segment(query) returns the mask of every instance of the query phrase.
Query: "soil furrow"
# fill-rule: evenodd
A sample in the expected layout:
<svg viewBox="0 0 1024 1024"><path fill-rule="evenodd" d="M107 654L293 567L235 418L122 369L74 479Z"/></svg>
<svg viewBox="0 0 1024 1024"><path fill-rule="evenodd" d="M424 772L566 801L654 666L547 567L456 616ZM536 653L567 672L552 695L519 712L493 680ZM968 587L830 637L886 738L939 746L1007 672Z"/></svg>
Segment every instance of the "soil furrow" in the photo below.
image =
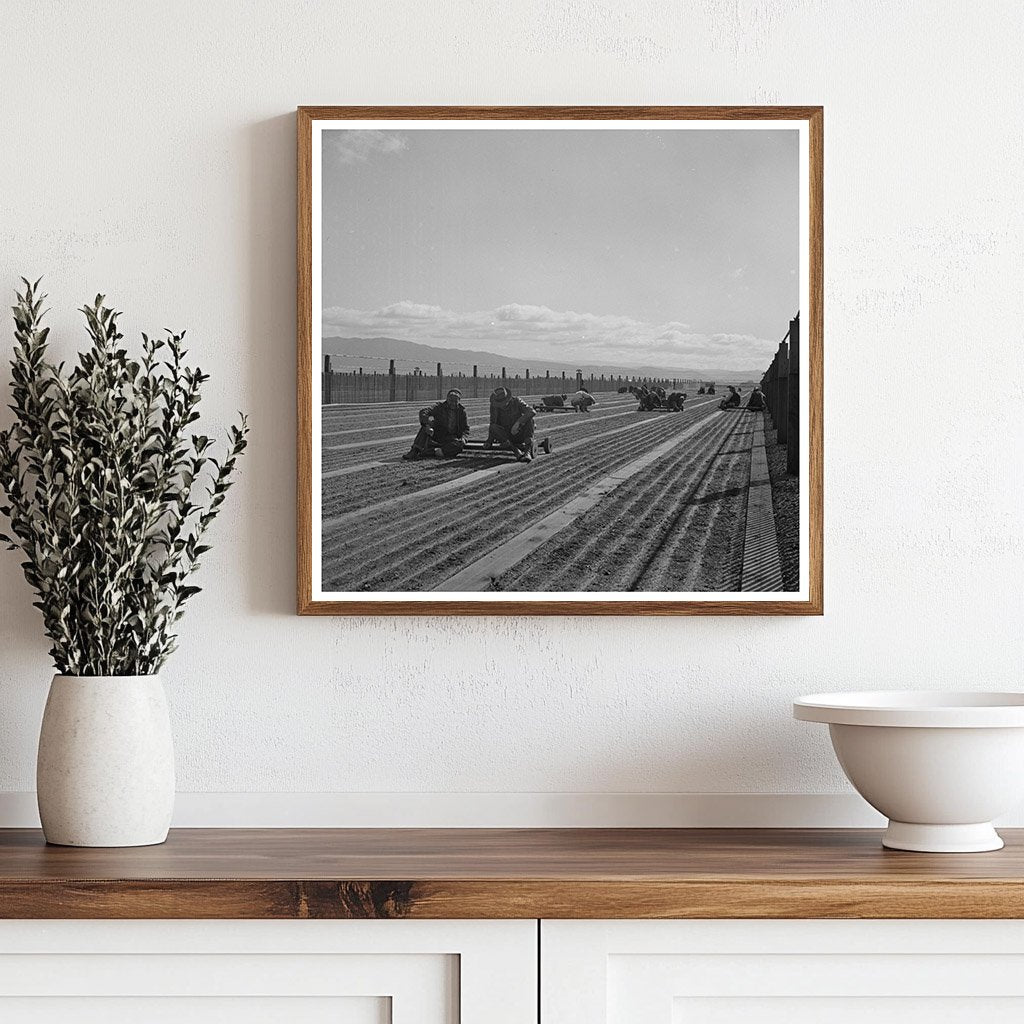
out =
<svg viewBox="0 0 1024 1024"><path fill-rule="evenodd" d="M414 492L494 465L493 458L467 454L452 461L436 460L407 464L395 458L393 465L375 468L371 477L357 481L344 477L328 477L322 481L322 517L326 519L342 515L393 497L397 494ZM698 407L695 411L643 418L644 414L633 413L635 420L624 419L622 426L629 426L631 422L648 424L656 431L677 430L708 411ZM618 419L609 425L597 419L572 425L577 428L572 433L563 433L555 443L555 452L557 457L564 446L617 427ZM549 465L547 456L540 456L531 468L531 472L539 472ZM366 461L365 453L352 457L348 464L355 465ZM322 466L325 471L345 467L345 462L332 463ZM638 426L635 432L646 435L646 428Z"/></svg>
<svg viewBox="0 0 1024 1024"><path fill-rule="evenodd" d="M435 397L424 397L419 400L405 400L392 402L366 403L343 405L326 405L321 407L322 418L331 418L349 415L369 415L389 412L415 410L435 403L440 400ZM532 392L527 392L511 387L512 393L525 401L540 403L543 396L564 393L571 396L576 390L564 392L551 390ZM593 393L599 404L599 407L614 401L636 400L630 396L613 391ZM490 399L490 393L475 398L471 397L463 397L462 404L468 408L472 406L488 406Z"/></svg>
<svg viewBox="0 0 1024 1024"><path fill-rule="evenodd" d="M749 466L750 418L745 414L734 422L733 428L708 466L698 485L679 509L668 530L651 553L642 573L635 582L634 589L644 591L676 590L681 591L730 591L739 589L742 564L746 498L749 484Z"/></svg>
<svg viewBox="0 0 1024 1024"><path fill-rule="evenodd" d="M576 467L564 464L563 457L571 455L573 463L579 464L582 460L604 457L612 450L610 446L625 441L634 445L644 443L646 438L663 438L700 418L698 415L675 419L674 424L662 420L658 421L638 419L623 426L614 428L599 438L600 447L590 451L585 443L591 434L581 437L575 435L560 446L552 457L541 456L528 468L530 474L536 477L545 477L552 472L570 472ZM468 478L477 470L498 464L493 458L479 457L463 457L452 461L435 460L422 464L414 464L415 468L400 462L395 464L396 470L417 474L409 479L422 480L422 486L403 493L400 487L387 480L385 494L375 495L366 487L360 489L355 510L365 509L371 514L384 496L389 495L382 511L388 511L399 505L408 506L404 494L414 495L435 485L459 477ZM351 488L351 483L342 479L339 483L324 484L324 501L333 507L334 498L331 491L341 491L341 497ZM466 486L494 486L494 480L482 477L478 485L467 478ZM323 518L326 523L331 519L325 504ZM430 476L423 476L420 470L425 470ZM507 464L507 459L499 464Z"/></svg>
<svg viewBox="0 0 1024 1024"><path fill-rule="evenodd" d="M700 448L681 453L641 484L632 500L608 521L604 527L595 529L588 545L590 553L599 556L585 561L574 559L577 565L589 567L578 586L579 590L631 590L631 565L664 531L680 496L689 490L698 476L710 450L720 443L724 425L719 422L699 439ZM562 589L556 580L553 589ZM609 519L607 510L602 514Z"/></svg>
<svg viewBox="0 0 1024 1024"><path fill-rule="evenodd" d="M385 428L416 427L418 411L435 403L431 402L423 405L385 410L371 414L362 413L348 416L326 417L321 418L321 431L324 437L347 430L369 430ZM596 416L612 411L619 411L636 407L636 400L631 397L629 401L601 402L587 414L571 412L537 412L538 419L547 421L577 419ZM489 412L489 401L475 403L464 403L471 425L486 422Z"/></svg>
<svg viewBox="0 0 1024 1024"><path fill-rule="evenodd" d="M678 500L678 492L697 476L707 456L728 432L729 424L716 418L682 450L660 461L651 471L633 485L624 504L622 491L582 517L509 573L496 580L496 590L623 590L622 579L629 577L633 566L667 519ZM674 495L674 499L663 505L665 497Z"/></svg>
<svg viewBox="0 0 1024 1024"><path fill-rule="evenodd" d="M327 472L368 461L368 455L376 461L390 461L411 484L422 478L432 479L441 465L469 470L479 469L494 464L495 457L466 452L454 460L431 459L421 460L413 466L405 463L398 457L408 450L408 441L404 440L389 449L367 448L338 457L323 459L322 470ZM550 435L555 451L560 451L576 440L599 434L606 430L614 430L617 426L629 424L630 419L608 423L596 423L578 426L576 430L558 435ZM325 495L338 493L342 484L328 484L331 478L327 477L323 482Z"/></svg>
<svg viewBox="0 0 1024 1024"><path fill-rule="evenodd" d="M536 422L536 431L540 437L549 432L562 431L586 424L614 419L635 413L635 409L627 408L620 410L584 415L560 416L557 420L553 417L537 417ZM324 444L322 449L325 459L330 455L343 452L363 450L368 447L382 447L390 445L409 446L419 427L414 425L409 427L407 441L401 437L391 438L372 437L364 440L346 441ZM471 422L471 436L483 437L486 433L486 425L480 426L473 432ZM367 428L372 433L384 428Z"/></svg>
<svg viewBox="0 0 1024 1024"><path fill-rule="evenodd" d="M625 421L631 416L652 421L692 415L712 403L694 403L693 407L679 414L669 413L637 413L634 408L591 415L541 419L537 420L536 435L538 439L552 434L558 437L560 443L567 443L575 437L597 430L609 422L615 423ZM406 451L414 435L411 430L407 437L385 438L368 442L350 442L343 446L325 445L322 451L323 469L337 468L349 461L357 462L362 461L361 454L372 448L374 456L380 457L391 451L397 453ZM470 435L479 438L485 436L482 429Z"/></svg>
<svg viewBox="0 0 1024 1024"><path fill-rule="evenodd" d="M489 550L488 539L503 532L511 534L522 528L521 520L510 517L510 508L523 507L523 512L532 516L558 506L566 493L606 466L628 461L636 449L629 438L624 437L580 462L563 464L561 474L549 465L546 473L533 473L538 464L523 468L518 480L519 494L510 500L508 481L490 480L449 506L459 514L443 516L439 525L437 508L421 508L402 515L397 532L394 515L373 515L359 520L359 552L353 552L348 544L339 547L333 537L324 541L324 573L344 559L353 578L359 579L372 571L370 565L380 565L390 579L398 579L407 565L433 560L439 569L434 539L440 529L444 536L437 536L436 544L444 544L444 566L457 565L460 554L479 547ZM409 536L424 538L419 545L413 544L403 557L396 558L392 549L406 543Z"/></svg>
<svg viewBox="0 0 1024 1024"><path fill-rule="evenodd" d="M507 477L490 480L471 493L460 492L450 509L427 508L402 513L397 531L394 514L371 514L359 520L358 529L346 530L324 542L324 586L336 590L393 589L411 582L416 590L441 581L472 557L478 556L523 528L524 522L514 514L520 509L533 520L557 507L590 479L634 458L637 451L652 447L698 417L682 415L654 422L640 437L628 433L613 439L599 451L587 452L570 463L534 463L514 479L520 493L510 502ZM402 557L395 559L395 549L406 551Z"/></svg>

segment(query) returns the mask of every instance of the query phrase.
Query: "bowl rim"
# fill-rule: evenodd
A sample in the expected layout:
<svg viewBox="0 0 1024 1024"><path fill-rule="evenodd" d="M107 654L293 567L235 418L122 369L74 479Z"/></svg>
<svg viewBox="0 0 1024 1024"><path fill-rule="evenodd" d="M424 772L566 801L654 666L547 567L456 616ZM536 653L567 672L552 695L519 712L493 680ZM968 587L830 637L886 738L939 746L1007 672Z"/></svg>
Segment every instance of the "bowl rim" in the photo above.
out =
<svg viewBox="0 0 1024 1024"><path fill-rule="evenodd" d="M873 690L808 694L795 700L793 704L793 717L798 720L828 724L915 728L1007 728L1024 727L1024 692L1012 691L887 690Z"/></svg>

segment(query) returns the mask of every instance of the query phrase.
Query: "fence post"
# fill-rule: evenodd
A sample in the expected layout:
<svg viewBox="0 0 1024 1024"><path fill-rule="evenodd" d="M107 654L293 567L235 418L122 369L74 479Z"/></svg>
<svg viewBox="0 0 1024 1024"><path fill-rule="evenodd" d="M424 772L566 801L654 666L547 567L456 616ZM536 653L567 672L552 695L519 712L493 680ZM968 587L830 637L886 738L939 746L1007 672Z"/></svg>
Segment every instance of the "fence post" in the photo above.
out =
<svg viewBox="0 0 1024 1024"><path fill-rule="evenodd" d="M789 391L787 469L790 474L798 475L800 460L800 401L799 378L800 352L800 329L799 312L790 324L789 363Z"/></svg>
<svg viewBox="0 0 1024 1024"><path fill-rule="evenodd" d="M525 373L525 379L528 380L530 379L530 372L529 368L526 368Z"/></svg>
<svg viewBox="0 0 1024 1024"><path fill-rule="evenodd" d="M773 357L769 370L770 379L769 382L769 411L771 415L773 427L777 426L777 372L778 352Z"/></svg>
<svg viewBox="0 0 1024 1024"><path fill-rule="evenodd" d="M436 365L437 388L436 395L438 401L444 397L442 393L443 388L442 367L440 361Z"/></svg>
<svg viewBox="0 0 1024 1024"><path fill-rule="evenodd" d="M779 356L778 416L776 425L777 429L776 439L778 444L786 444L788 436L788 396L789 375L788 364L789 360L787 342L780 343Z"/></svg>
<svg viewBox="0 0 1024 1024"><path fill-rule="evenodd" d="M576 386L577 390L581 390L583 379L582 370L578 368L576 372Z"/></svg>
<svg viewBox="0 0 1024 1024"><path fill-rule="evenodd" d="M389 364L389 401L393 403L396 399L396 384L395 361L394 359L390 359Z"/></svg>
<svg viewBox="0 0 1024 1024"><path fill-rule="evenodd" d="M503 366L501 369L501 379L504 380L506 379L506 368Z"/></svg>
<svg viewBox="0 0 1024 1024"><path fill-rule="evenodd" d="M322 390L323 392L322 400L324 404L331 404L332 382L331 360L329 354L324 354L324 360Z"/></svg>

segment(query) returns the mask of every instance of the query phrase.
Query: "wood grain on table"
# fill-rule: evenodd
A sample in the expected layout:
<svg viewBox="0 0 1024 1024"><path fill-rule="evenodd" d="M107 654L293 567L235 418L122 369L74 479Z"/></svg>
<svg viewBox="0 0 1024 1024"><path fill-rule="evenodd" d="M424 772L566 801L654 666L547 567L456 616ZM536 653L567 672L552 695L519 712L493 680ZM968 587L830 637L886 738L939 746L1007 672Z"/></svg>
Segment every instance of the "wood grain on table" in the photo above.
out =
<svg viewBox="0 0 1024 1024"><path fill-rule="evenodd" d="M163 846L120 849L89 849L47 846L38 830L0 830L0 918L592 918L1024 918L1024 830L1003 830L1006 848L996 853L940 855L883 850L877 830L685 829L176 829Z"/></svg>

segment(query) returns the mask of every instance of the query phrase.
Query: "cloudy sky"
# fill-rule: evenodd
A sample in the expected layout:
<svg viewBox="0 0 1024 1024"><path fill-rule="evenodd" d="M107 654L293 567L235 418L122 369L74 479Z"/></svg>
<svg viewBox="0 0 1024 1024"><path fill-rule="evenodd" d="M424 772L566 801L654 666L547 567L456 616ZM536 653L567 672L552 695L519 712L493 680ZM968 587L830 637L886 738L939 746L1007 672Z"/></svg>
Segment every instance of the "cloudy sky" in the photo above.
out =
<svg viewBox="0 0 1024 1024"><path fill-rule="evenodd" d="M766 365L799 305L798 134L791 130L424 130L401 131L331 130L323 135L323 331L325 336L393 337L444 347L473 348L519 357L611 364L756 370Z"/></svg>

